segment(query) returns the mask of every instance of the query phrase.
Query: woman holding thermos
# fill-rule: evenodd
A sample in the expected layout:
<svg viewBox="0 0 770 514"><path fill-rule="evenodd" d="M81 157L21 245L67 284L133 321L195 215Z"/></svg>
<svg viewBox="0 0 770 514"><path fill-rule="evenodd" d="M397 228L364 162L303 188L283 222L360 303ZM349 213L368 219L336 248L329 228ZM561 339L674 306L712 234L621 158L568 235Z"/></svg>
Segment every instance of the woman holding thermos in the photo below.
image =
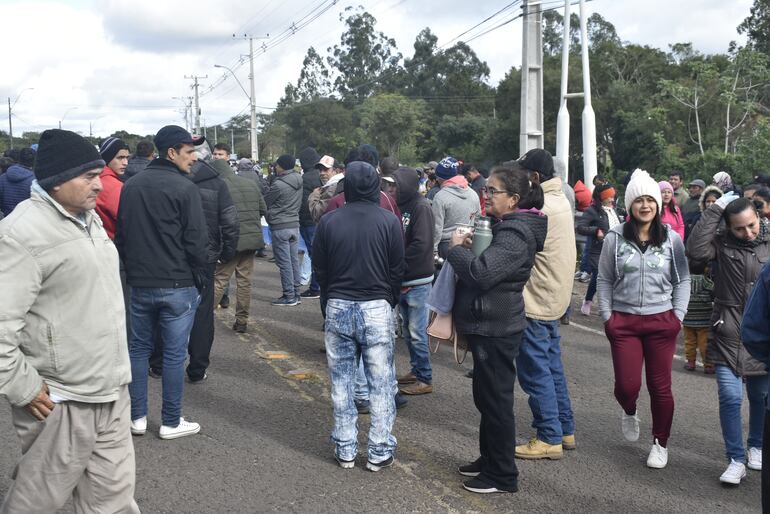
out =
<svg viewBox="0 0 770 514"><path fill-rule="evenodd" d="M475 236L459 230L453 235L447 259L458 278L453 311L456 330L467 339L474 359L473 388L474 402L481 415L479 443L480 457L473 463L459 467L460 474L473 478L464 484L465 489L477 493L516 492L518 471L514 460L515 448L515 421L513 411L513 392L516 373L514 362L517 355L526 321L522 291L529 277L536 253L543 249L547 228L547 219L539 210L543 205L543 192L539 185L530 182L527 170L513 165L494 169L482 191L487 213L491 218L491 234L486 230L489 220L478 220Z"/></svg>

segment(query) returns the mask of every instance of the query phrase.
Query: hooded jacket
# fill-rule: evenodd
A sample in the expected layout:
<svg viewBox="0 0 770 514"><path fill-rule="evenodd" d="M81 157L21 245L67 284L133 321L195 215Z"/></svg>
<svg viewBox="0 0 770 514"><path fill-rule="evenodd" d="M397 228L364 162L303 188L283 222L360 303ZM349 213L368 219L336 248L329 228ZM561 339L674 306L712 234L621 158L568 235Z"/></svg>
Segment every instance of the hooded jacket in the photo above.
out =
<svg viewBox="0 0 770 514"><path fill-rule="evenodd" d="M300 164L303 170L302 180L303 184L302 201L299 214L299 218L300 226L314 226L316 223L311 214L308 203L309 196L314 190L322 185L319 170L315 168L321 157L314 148L308 147L301 151L299 155Z"/></svg>
<svg viewBox="0 0 770 514"><path fill-rule="evenodd" d="M133 287L170 288L201 286L203 273L207 263L208 233L198 188L170 161L161 158L153 160L145 171L140 173L124 184L121 195L115 241L126 270L127 283Z"/></svg>
<svg viewBox="0 0 770 514"><path fill-rule="evenodd" d="M575 239L574 219L570 205L563 192L561 178L554 177L541 184L544 194L544 205L542 211L548 218L548 231L543 250L536 255L531 277L524 290L524 295L527 317L538 320L551 321L560 319L566 311L571 299L574 280L574 271L577 253Z"/></svg>
<svg viewBox="0 0 770 514"><path fill-rule="evenodd" d="M739 376L761 375L765 373L765 365L750 356L741 343L741 322L747 300L760 276L761 271L770 259L770 240L766 235L763 241L754 246L746 246L739 243L731 234L727 228L720 228L723 210L719 205L715 204L705 210L689 237L687 245L688 256L692 259L703 262L717 260L716 273L714 280L714 308L711 319L712 330L709 335L707 357L712 363L728 365Z"/></svg>
<svg viewBox="0 0 770 514"><path fill-rule="evenodd" d="M605 238L599 265L597 288L599 296L599 309L602 320L607 323L613 311L639 315L651 315L673 310L680 321L684 319L690 296L690 277L688 264L683 243L680 236L670 228L666 229L667 238L661 247L650 247L643 253L634 242L627 240L623 237L624 223L612 228Z"/></svg>
<svg viewBox="0 0 770 514"><path fill-rule="evenodd" d="M252 251L264 248L265 247L261 222L261 217L267 215L267 207L258 186L253 180L236 174L225 160L218 159L211 162L212 166L227 186L233 201L237 214L239 233L237 245L237 252Z"/></svg>
<svg viewBox="0 0 770 514"><path fill-rule="evenodd" d="M14 164L9 167L7 171L0 176L0 208L5 216L8 216L13 209L21 202L30 198L30 189L34 176L33 171L19 164Z"/></svg>
<svg viewBox="0 0 770 514"><path fill-rule="evenodd" d="M134 156L129 160L126 168L122 177L120 177L124 183L126 181L145 169L149 164L153 160L148 157Z"/></svg>
<svg viewBox="0 0 770 514"><path fill-rule="evenodd" d="M397 185L397 202L401 215L405 244L405 270L402 286L407 287L432 283L435 271L433 255L433 241L434 219L430 203L419 193L419 177L414 169L408 168L400 168L393 173L393 177Z"/></svg>
<svg viewBox="0 0 770 514"><path fill-rule="evenodd" d="M548 219L538 211L520 211L506 215L492 227L493 238L489 247L477 258L472 250L458 245L451 249L447 257L459 279L457 283L453 311L455 325L459 333L493 337L505 337L523 331L526 324L523 290L530 277L536 254L543 250L548 232Z"/></svg>
<svg viewBox="0 0 770 514"><path fill-rule="evenodd" d="M121 192L123 186L123 182L111 168L105 166L100 177L103 189L97 197L96 212L100 217L105 230L110 238L114 240Z"/></svg>
<svg viewBox="0 0 770 514"><path fill-rule="evenodd" d="M589 250L589 257L591 265L594 269L598 269L599 261L603 246L604 240L600 240L595 237L599 229L606 235L609 231L609 215L602 205L594 202L589 208L585 210L577 225L576 229L579 234L593 238Z"/></svg>
<svg viewBox="0 0 770 514"><path fill-rule="evenodd" d="M212 264L218 261L226 262L232 259L235 255L239 237L239 227L237 213L227 185L209 163L199 160L195 164L189 177L198 187L201 196L202 204L208 230L208 244L207 263Z"/></svg>
<svg viewBox="0 0 770 514"><path fill-rule="evenodd" d="M303 180L301 175L293 169L281 175L276 176L264 196L268 209L267 220L271 230L278 230L299 227L299 213L302 202L302 196Z"/></svg>
<svg viewBox="0 0 770 514"><path fill-rule="evenodd" d="M336 194L329 200L324 215L339 208L345 204L346 200L344 189L345 181L344 178L337 183ZM380 190L379 201L380 207L394 213L399 218L401 217L401 213L394 198L390 195Z"/></svg>
<svg viewBox="0 0 770 514"><path fill-rule="evenodd" d="M445 184L433 199L432 208L434 216L434 228L433 247L434 251L438 251L438 246L441 241L449 241L458 224L471 224L473 219L481 216L480 202L478 194L468 186L466 180L462 177L458 177L462 180L455 183Z"/></svg>
<svg viewBox="0 0 770 514"><path fill-rule="evenodd" d="M398 303L404 270L404 245L400 221L395 215L379 207L380 183L376 170L367 163L355 161L349 164L346 172L345 205L323 216L320 221L314 238L312 267L321 289L322 308L328 299L337 299L357 301L387 300L393 307Z"/></svg>
<svg viewBox="0 0 770 514"><path fill-rule="evenodd" d="M131 382L131 370L128 353L123 296L119 275L117 251L104 230L98 216L92 211L85 212L82 218L73 216L35 184L30 199L22 203L0 223L0 370L0 395L5 396L12 405L19 407L29 404L41 390L43 383L47 384L51 393L66 399L86 403L107 403L117 400L121 387Z"/></svg>

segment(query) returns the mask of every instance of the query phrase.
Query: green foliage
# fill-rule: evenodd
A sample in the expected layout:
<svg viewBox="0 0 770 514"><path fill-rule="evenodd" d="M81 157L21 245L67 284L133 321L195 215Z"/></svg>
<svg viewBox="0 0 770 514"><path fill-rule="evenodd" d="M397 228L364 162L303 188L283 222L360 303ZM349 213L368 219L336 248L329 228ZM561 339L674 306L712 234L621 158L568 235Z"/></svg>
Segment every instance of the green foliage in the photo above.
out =
<svg viewBox="0 0 770 514"><path fill-rule="evenodd" d="M383 155L399 157L401 148L415 140L417 133L418 122L422 117L425 110L424 102L410 100L404 96L393 94L382 94L368 98L363 102L358 110L361 128L367 137L367 141L379 148Z"/></svg>

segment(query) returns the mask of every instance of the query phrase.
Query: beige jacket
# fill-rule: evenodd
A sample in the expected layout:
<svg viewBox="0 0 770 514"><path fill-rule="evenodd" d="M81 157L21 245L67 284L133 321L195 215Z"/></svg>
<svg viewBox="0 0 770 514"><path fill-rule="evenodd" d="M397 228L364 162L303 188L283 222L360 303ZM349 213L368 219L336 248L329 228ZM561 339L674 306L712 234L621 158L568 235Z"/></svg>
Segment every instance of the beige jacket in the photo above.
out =
<svg viewBox="0 0 770 514"><path fill-rule="evenodd" d="M543 251L537 253L531 276L524 289L525 310L528 318L545 321L558 320L564 315L569 305L572 293L576 260L576 246L574 226L574 220L569 202L563 192L561 178L555 177L542 184L545 200L543 211L548 220L548 229Z"/></svg>
<svg viewBox="0 0 770 514"><path fill-rule="evenodd" d="M93 211L87 211L82 221L74 217L44 193L37 192L34 184L31 198L19 204L11 215L0 222L0 393L16 406L24 406L34 399L45 381L51 393L64 399L89 403L104 403L117 400L121 387L131 381L131 375L126 336L125 313L119 273L118 252L102 227L100 219Z"/></svg>

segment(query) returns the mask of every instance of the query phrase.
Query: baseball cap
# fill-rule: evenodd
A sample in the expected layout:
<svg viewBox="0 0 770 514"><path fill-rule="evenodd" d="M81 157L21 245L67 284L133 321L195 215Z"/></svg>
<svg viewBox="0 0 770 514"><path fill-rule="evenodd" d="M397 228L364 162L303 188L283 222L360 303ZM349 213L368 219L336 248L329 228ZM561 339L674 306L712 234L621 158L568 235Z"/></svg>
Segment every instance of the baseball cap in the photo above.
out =
<svg viewBox="0 0 770 514"><path fill-rule="evenodd" d="M155 146L159 149L168 149L180 144L200 145L205 139L202 135L195 138L186 130L180 126L172 125L167 125L160 129L153 139Z"/></svg>
<svg viewBox="0 0 770 514"><path fill-rule="evenodd" d="M322 166L323 167L328 169L334 167L334 162L335 164L334 158L328 155L324 155L315 166L317 168Z"/></svg>
<svg viewBox="0 0 770 514"><path fill-rule="evenodd" d="M697 186L705 189L706 185L704 181L700 179L694 179L696 180L692 180L688 185L693 186Z"/></svg>

